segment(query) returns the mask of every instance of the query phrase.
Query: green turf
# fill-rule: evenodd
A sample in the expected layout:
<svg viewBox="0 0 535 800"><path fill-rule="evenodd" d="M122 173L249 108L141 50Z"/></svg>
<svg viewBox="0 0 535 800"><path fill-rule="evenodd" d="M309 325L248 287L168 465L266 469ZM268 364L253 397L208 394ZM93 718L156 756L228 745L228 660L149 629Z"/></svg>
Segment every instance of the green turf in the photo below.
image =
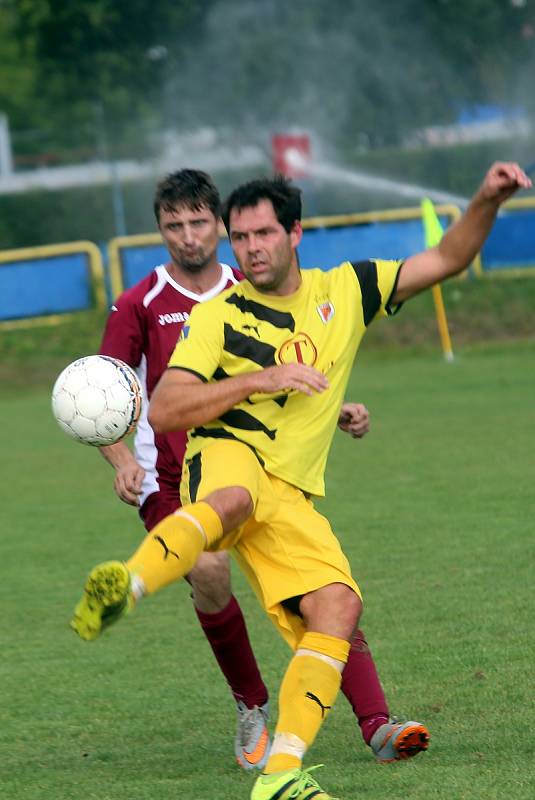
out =
<svg viewBox="0 0 535 800"><path fill-rule="evenodd" d="M532 800L535 794L533 715L535 644L533 634L534 516L535 344L516 344L462 350L453 364L446 364L436 352L393 356L364 349L352 377L350 397L365 401L372 412L372 432L363 442L337 435L328 470L328 498L318 506L330 517L345 546L365 595L364 624L394 713L426 721L433 736L429 752L408 763L378 767L363 744L343 696L322 731L306 762L327 764L317 777L331 793L344 799ZM100 559L128 556L142 533L134 512L114 498L111 471L95 450L73 443L57 429L50 413L48 388L15 389L0 399L3 449L0 514L2 518L0 601L1 614L0 797L13 800L247 800L253 780L233 764L234 709L192 612L186 585L176 585L145 602L134 614L95 643L80 642L66 625L88 569ZM273 701L289 655L236 572L235 585Z"/></svg>

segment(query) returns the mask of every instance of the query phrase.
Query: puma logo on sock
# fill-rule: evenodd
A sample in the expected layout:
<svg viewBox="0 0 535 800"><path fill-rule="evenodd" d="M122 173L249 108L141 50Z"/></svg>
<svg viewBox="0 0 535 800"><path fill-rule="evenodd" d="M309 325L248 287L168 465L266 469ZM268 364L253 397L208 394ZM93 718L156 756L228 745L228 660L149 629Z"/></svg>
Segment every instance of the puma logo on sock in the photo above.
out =
<svg viewBox="0 0 535 800"><path fill-rule="evenodd" d="M317 703L320 707L322 712L322 719L324 718L326 711L332 708L331 706L324 706L320 700L317 696L310 692L306 692L306 693L305 697L310 699Z"/></svg>
<svg viewBox="0 0 535 800"><path fill-rule="evenodd" d="M175 552L168 548L164 539L157 535L156 534L153 538L161 544L164 549L164 561L167 560L168 555L170 554L176 557L177 560L180 560L180 556Z"/></svg>

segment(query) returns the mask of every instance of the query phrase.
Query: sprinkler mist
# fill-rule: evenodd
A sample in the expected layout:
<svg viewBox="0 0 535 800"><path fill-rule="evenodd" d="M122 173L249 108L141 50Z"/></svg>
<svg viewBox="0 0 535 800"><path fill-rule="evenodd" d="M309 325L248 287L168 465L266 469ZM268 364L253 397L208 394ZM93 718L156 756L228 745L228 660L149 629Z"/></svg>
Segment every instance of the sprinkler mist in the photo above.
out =
<svg viewBox="0 0 535 800"><path fill-rule="evenodd" d="M337 182L363 189L377 191L417 200L427 197L436 203L451 203L463 207L470 201L465 197L422 186L385 178L368 173L337 166L326 162L316 162L311 159L306 159L297 148L289 148L285 154L286 162L296 171L305 171L309 176L322 180Z"/></svg>

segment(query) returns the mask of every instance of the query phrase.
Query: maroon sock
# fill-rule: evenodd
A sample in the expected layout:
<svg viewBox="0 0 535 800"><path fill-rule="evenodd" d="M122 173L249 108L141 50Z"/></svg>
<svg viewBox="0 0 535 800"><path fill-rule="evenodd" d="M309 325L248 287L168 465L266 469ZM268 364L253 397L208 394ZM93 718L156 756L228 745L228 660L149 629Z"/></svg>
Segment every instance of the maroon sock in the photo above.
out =
<svg viewBox="0 0 535 800"><path fill-rule="evenodd" d="M235 597L233 595L227 607L220 612L206 613L195 609L204 633L212 649L219 666L225 677L236 701L242 701L249 709L255 705L262 706L268 700L268 691L261 677L249 639L245 622L241 609Z"/></svg>
<svg viewBox="0 0 535 800"><path fill-rule="evenodd" d="M341 689L351 705L358 721L365 743L369 744L374 732L389 719L389 712L385 697L370 650L361 630L357 630L352 641L348 660L343 671Z"/></svg>

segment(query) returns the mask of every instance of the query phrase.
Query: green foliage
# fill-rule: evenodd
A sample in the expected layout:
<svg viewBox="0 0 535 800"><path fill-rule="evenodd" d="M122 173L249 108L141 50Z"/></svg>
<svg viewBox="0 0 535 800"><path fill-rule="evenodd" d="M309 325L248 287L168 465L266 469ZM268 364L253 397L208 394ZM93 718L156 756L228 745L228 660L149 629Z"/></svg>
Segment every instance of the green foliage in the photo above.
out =
<svg viewBox="0 0 535 800"><path fill-rule="evenodd" d="M471 194L489 163L497 157L532 162L535 140L513 139L494 144L408 152L400 146L407 134L423 126L454 121L461 107L477 102L526 107L535 119L535 96L531 85L535 62L535 20L533 4L468 0L462 4L438 0L371 3L366 0L295 0L291 4L277 0L186 0L152 3L147 0L4 0L0 5L0 110L9 114L17 166L78 162L94 158L157 158L164 131L191 132L204 125L218 130L234 146L253 141L266 150L266 172L270 167L268 138L274 132L295 127L319 134L312 142L316 157L467 196ZM34 192L23 197L0 196L0 248L10 248L87 238L101 243L116 233L109 186L60 192ZM399 197L359 192L331 185L305 192L307 214L345 213L405 205ZM154 230L150 211L153 183L141 182L123 186L128 233ZM249 173L223 174L223 168L213 170L223 193Z"/></svg>
<svg viewBox="0 0 535 800"><path fill-rule="evenodd" d="M66 4L60 0L22 0L17 4L18 36L27 56L31 57L36 68L35 89L42 113L49 114L48 127L53 126L61 141L62 128L72 129L72 124L98 128L99 121L95 119L95 109L105 109L113 139L119 141L133 124L138 124L159 101L167 46L173 44L178 59L185 41L194 34L209 3L200 4L194 0L177 3L152 3L147 0L74 0Z"/></svg>
<svg viewBox="0 0 535 800"><path fill-rule="evenodd" d="M535 112L530 76L535 66L535 19L532 4L467 0L461 5L443 0L371 3L367 0L295 0L291 3L241 0L183 0L154 3L145 0L5 0L0 11L7 23L0 27L0 52L9 63L0 80L0 106L8 110L15 128L36 127L49 132L52 150L69 143L72 149L94 145L101 123L95 116L103 112L111 145L143 149L143 141L162 128L189 129L215 124L243 132L294 126L314 130L339 147L358 142L374 147L399 143L407 132L426 124L453 121L460 107L474 102L524 106Z"/></svg>
<svg viewBox="0 0 535 800"><path fill-rule="evenodd" d="M451 59L457 71L456 89L464 96L477 102L498 102L506 104L518 102L535 110L532 94L522 72L533 68L535 56L535 17L533 3L498 2L486 0L472 0L461 4L444 0L429 0L423 3L418 0L412 0L407 5L408 14L419 14L431 40L444 57ZM518 96L516 89L519 84L523 86L524 93ZM466 84L466 73L470 79Z"/></svg>
<svg viewBox="0 0 535 800"><path fill-rule="evenodd" d="M28 62L25 58L15 34L17 19L14 3L4 2L0 6L0 112L6 113L9 117L11 125L17 126L27 124L26 114L31 107L34 97L34 88L35 66L33 62ZM17 87L16 93L12 88Z"/></svg>
<svg viewBox="0 0 535 800"><path fill-rule="evenodd" d="M411 1L401 4L393 0L372 4L368 0L316 2L297 0L292 3L217 3L207 19L206 36L183 71L178 69L170 86L182 102L175 112L177 123L180 112L194 110L204 121L234 119L247 129L258 122L270 130L293 125L314 130L330 141L343 146L361 140L371 147L397 143L407 132L426 124L454 121L460 107L473 102L529 105L533 109L528 73L535 61L532 11L503 3L467 2L460 13L456 3ZM234 31L247 30L247 36L219 35L225 23Z"/></svg>

